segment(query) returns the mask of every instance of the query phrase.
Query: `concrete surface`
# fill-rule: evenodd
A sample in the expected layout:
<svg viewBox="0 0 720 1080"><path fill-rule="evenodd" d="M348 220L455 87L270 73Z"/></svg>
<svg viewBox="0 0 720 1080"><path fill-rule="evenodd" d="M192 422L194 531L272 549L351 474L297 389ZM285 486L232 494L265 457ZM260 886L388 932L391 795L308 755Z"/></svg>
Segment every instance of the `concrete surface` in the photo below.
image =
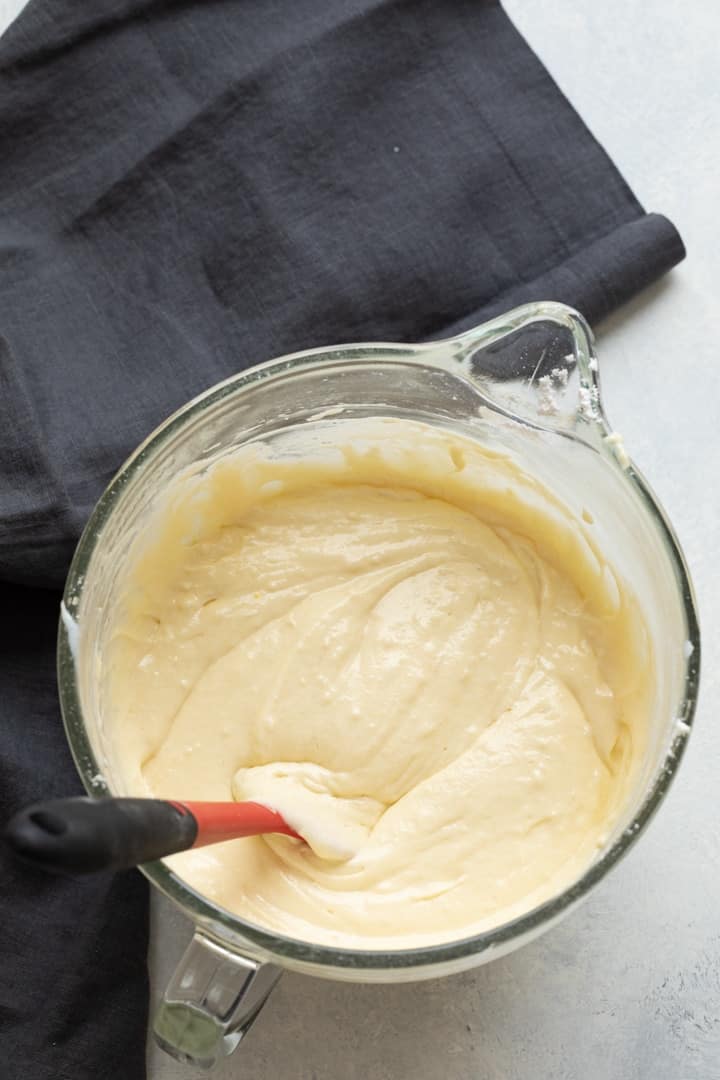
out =
<svg viewBox="0 0 720 1080"><path fill-rule="evenodd" d="M549 934L514 955L462 976L415 985L357 987L285 975L243 1046L214 1073L216 1080L549 1080L712 1080L720 1079L720 729L715 719L720 706L720 437L717 414L720 397L720 352L715 325L720 267L717 202L720 167L720 6L716 0L655 0L651 5L617 0L506 0L505 7L648 208L665 212L677 223L688 247L688 260L664 282L598 329L598 346L608 413L674 520L695 578L704 636L702 695L694 733L682 768L665 805L638 846L581 908ZM161 899L154 900L151 958L153 997L157 999L189 936L188 922ZM198 1075L149 1046L149 1080L183 1080ZM0 30L22 4L0 0Z"/></svg>

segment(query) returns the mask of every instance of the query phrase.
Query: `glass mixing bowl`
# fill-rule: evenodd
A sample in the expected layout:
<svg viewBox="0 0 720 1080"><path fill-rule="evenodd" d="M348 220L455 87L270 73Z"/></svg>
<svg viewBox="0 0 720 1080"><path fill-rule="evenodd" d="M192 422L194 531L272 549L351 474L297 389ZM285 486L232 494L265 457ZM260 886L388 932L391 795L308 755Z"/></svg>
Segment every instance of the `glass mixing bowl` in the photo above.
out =
<svg viewBox="0 0 720 1080"><path fill-rule="evenodd" d="M431 947L391 951L344 950L285 937L241 919L194 891L160 861L143 867L144 875L195 922L196 933L166 992L155 1019L155 1035L163 1047L177 1057L206 1067L235 1047L251 1024L284 968L348 981L410 981L457 972L510 952L547 929L578 903L631 847L664 796L681 758L694 712L699 678L699 629L689 575L675 535L655 497L626 454L620 437L611 431L603 411L590 329L577 313L557 303L539 303L522 307L451 339L422 345L376 344L345 345L304 352L263 363L212 388L169 418L129 458L102 496L79 542L64 592L58 651L60 699L69 742L86 790L95 797L124 793L108 754L103 723L102 678L103 653L120 573L132 542L160 494L180 469L204 470L210 461L253 440L273 441L296 426L364 417L403 417L454 430L504 452L562 498L632 590L641 606L654 647L657 675L646 751L637 787L605 848L572 887L520 917L476 936Z"/></svg>

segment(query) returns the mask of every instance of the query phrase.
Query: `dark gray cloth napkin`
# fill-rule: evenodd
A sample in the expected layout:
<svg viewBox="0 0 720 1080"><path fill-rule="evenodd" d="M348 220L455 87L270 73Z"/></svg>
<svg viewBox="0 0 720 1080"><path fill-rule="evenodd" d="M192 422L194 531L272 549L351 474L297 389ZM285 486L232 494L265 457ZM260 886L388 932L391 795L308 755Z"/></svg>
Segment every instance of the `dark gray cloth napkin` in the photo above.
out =
<svg viewBox="0 0 720 1080"><path fill-rule="evenodd" d="M59 589L80 529L100 492L129 451L169 412L210 384L260 360L313 345L371 339L418 340L456 330L528 299L563 299L597 321L681 260L684 246L671 223L643 208L496 2L477 0L224 0L92 0L35 0L0 43L0 606L9 644L0 655L0 812L4 817L28 800L79 789L60 728L54 683L53 646ZM3 868L0 1009L2 1057L12 1078L120 1080L142 1077L146 1012L146 891L139 874L59 882L5 864Z"/></svg>

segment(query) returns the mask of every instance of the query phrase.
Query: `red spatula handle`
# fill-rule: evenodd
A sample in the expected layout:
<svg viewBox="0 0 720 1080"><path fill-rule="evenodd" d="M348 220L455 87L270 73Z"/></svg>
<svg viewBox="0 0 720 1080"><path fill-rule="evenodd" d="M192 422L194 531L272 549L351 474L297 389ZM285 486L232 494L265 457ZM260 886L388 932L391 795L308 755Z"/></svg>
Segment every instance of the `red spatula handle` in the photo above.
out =
<svg viewBox="0 0 720 1080"><path fill-rule="evenodd" d="M192 847L199 847L231 839L247 837L267 833L278 833L299 838L299 834L289 825L279 813L263 805L253 802L232 803L218 802L184 802L172 801L172 805L182 812L190 813L198 823L197 835Z"/></svg>
<svg viewBox="0 0 720 1080"><path fill-rule="evenodd" d="M277 812L256 803L175 802L153 799L131 798L83 798L59 799L32 805L18 812L5 827L4 837L6 844L25 860L55 871L81 873L135 866L191 848L230 839L271 832L298 835Z"/></svg>

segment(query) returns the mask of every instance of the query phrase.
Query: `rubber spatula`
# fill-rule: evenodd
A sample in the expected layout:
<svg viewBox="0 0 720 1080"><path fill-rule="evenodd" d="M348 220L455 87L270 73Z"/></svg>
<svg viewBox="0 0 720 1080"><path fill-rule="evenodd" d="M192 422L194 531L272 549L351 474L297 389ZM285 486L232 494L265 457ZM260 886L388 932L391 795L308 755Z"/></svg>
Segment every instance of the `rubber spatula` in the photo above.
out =
<svg viewBox="0 0 720 1080"><path fill-rule="evenodd" d="M5 841L18 856L50 870L79 873L128 868L185 850L233 839L268 833L279 833L298 838L299 834L276 811L255 802L184 802L137 798L94 798L78 797L36 803L18 812L9 822L5 831Z"/></svg>

